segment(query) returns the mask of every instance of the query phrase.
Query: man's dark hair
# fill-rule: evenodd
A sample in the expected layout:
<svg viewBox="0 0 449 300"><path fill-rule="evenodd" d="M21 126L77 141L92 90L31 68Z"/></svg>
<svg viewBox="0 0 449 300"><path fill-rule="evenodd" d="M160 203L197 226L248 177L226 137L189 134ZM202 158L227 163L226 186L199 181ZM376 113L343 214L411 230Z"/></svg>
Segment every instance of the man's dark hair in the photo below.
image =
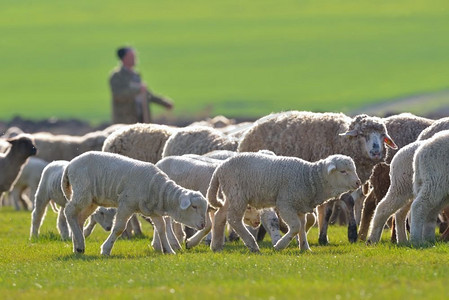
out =
<svg viewBox="0 0 449 300"><path fill-rule="evenodd" d="M132 48L130 47L122 47L117 50L117 55L120 60L122 60L124 56L125 56L128 51L132 50Z"/></svg>

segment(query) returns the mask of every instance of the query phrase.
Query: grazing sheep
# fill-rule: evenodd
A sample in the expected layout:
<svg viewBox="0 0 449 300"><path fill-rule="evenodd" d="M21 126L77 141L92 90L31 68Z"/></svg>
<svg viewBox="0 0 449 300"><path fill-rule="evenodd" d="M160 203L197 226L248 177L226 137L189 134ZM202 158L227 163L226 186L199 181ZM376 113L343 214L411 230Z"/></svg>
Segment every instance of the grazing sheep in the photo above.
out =
<svg viewBox="0 0 449 300"><path fill-rule="evenodd" d="M152 163L158 162L162 157L162 152L167 139L174 133L175 129L164 125L150 124L142 124L139 123L125 126L120 129L115 131L105 140L102 151L120 154L132 158Z"/></svg>
<svg viewBox="0 0 449 300"><path fill-rule="evenodd" d="M6 139L8 138L12 138L19 135L25 133L18 127L13 126L13 127L8 128L4 134L3 133L2 138Z"/></svg>
<svg viewBox="0 0 449 300"><path fill-rule="evenodd" d="M359 176L363 182L367 181L375 164L382 161L385 155L384 144L392 148L397 147L389 136L382 119L365 115L361 115L351 118L343 114L290 111L282 113L272 114L258 120L253 127L246 132L239 145L238 151L245 152L267 149L273 151L278 155L293 156L313 162L333 154L341 154L350 156L355 162ZM319 244L328 244L327 223L325 219L326 206L318 206L318 225L320 229ZM353 210L351 210L348 232L351 241L355 242L357 238L357 229ZM347 208L353 208L350 204Z"/></svg>
<svg viewBox="0 0 449 300"><path fill-rule="evenodd" d="M31 210L34 206L34 199L40 179L42 173L48 162L38 158L34 157L30 157L27 162L23 167L22 171L15 183L11 192L12 201L16 210L20 210L21 206L27 210L30 206ZM25 200L23 197L23 193L29 188L29 199ZM32 203L28 206L27 200Z"/></svg>
<svg viewBox="0 0 449 300"><path fill-rule="evenodd" d="M173 180L182 187L201 192L204 196L206 195L210 180L215 169L224 161L198 155L188 154L189 155L167 157L159 161L156 166L168 175ZM197 232L186 240L186 248L191 248L199 244L204 237L210 232L212 225L212 221L215 211L209 208L209 212L206 217L206 226L201 230ZM245 214L244 219L245 223L254 227L258 226L261 221L256 209L248 207Z"/></svg>
<svg viewBox="0 0 449 300"><path fill-rule="evenodd" d="M69 238L69 229L64 211L67 201L61 189L61 182L64 169L68 164L70 162L61 160L62 161L54 161L48 164L44 169L42 173L34 199L34 208L32 212L32 217L30 234L30 238L37 238L39 234L39 230L44 219L49 202L52 201L60 206L59 210L55 211L58 213L57 222L57 227L62 239L65 240Z"/></svg>
<svg viewBox="0 0 449 300"><path fill-rule="evenodd" d="M435 134L444 130L449 130L449 117L445 117L447 118L442 118L433 122L433 124L425 129L421 133L418 137L417 140L425 140L430 138L434 136Z"/></svg>
<svg viewBox="0 0 449 300"><path fill-rule="evenodd" d="M223 238L226 219L251 251L258 252L259 248L254 238L243 224L242 217L248 204L256 208L276 207L279 211L281 217L287 224L290 230L273 246L278 250L286 248L293 237L299 233L301 250L309 250L305 229L306 219L305 214L313 211L316 206L351 189L357 189L361 183L356 173L356 166L350 157L342 155L333 155L313 163L294 157L275 156L256 153L243 153L225 161L214 173L207 194L207 198L212 206L220 207L215 215L211 247L212 251L220 251L223 247ZM217 201L217 193L220 188L226 202Z"/></svg>
<svg viewBox="0 0 449 300"><path fill-rule="evenodd" d="M150 163L140 161L116 154L94 151L90 151L79 156L71 161L65 169L61 185L66 198L70 199L65 209L67 220L72 231L73 247L74 252L83 253L85 248L84 237L81 227L86 219L99 205L107 207L118 207L112 232L101 247L101 254L109 255L116 239L122 234L130 217L135 213L141 213L151 217L159 235L164 252L175 254L167 239L163 216L168 215L179 222L200 230L204 228L207 202L201 193L185 189L178 185L159 169Z"/></svg>
<svg viewBox="0 0 449 300"><path fill-rule="evenodd" d="M416 197L411 206L410 215L410 240L413 246L417 246L425 242L435 242L435 227L439 212L449 203L449 131L443 131L436 134L421 144L416 150L413 161L413 169L414 173L413 180L413 190Z"/></svg>
<svg viewBox="0 0 449 300"><path fill-rule="evenodd" d="M79 155L85 152L93 150L101 150L103 143L108 135L102 131L95 131L87 134L83 136L55 135L45 132L34 133L33 135L36 145L39 150L36 157L40 158L49 162L56 160L70 160Z"/></svg>
<svg viewBox="0 0 449 300"><path fill-rule="evenodd" d="M36 147L32 139L29 135L21 135L13 138L7 139L7 142L11 144L10 148L8 149L6 153L0 153L0 201L3 196L4 192L10 191L11 188L16 180L19 176L22 169L28 158L36 154Z"/></svg>
<svg viewBox="0 0 449 300"><path fill-rule="evenodd" d="M98 207L96 211L89 217L87 226L84 228L83 233L85 238L86 238L91 234L97 223L105 230L108 231L112 230L113 222L117 210L116 208L112 208Z"/></svg>
<svg viewBox="0 0 449 300"><path fill-rule="evenodd" d="M225 116L219 115L220 116L216 116L213 118L207 118L206 120L200 121L195 122L189 125L189 127L194 126L206 126L214 128L224 128L228 126L233 125L235 124L235 120L226 118Z"/></svg>
<svg viewBox="0 0 449 300"><path fill-rule="evenodd" d="M216 129L198 126L198 127L193 126L191 127L187 127L177 130L166 142L163 150L162 157L175 156L186 154L196 154L201 155L214 150L229 150L234 151L237 149L238 143L237 139L228 137Z"/></svg>

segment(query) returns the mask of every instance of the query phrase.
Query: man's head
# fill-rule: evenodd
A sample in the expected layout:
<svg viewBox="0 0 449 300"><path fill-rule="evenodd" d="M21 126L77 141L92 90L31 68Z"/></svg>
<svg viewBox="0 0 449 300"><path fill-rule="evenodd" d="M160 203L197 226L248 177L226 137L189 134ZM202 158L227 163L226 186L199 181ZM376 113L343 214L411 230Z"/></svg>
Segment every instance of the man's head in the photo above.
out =
<svg viewBox="0 0 449 300"><path fill-rule="evenodd" d="M117 55L118 57L121 61L123 65L124 66L131 69L135 66L136 60L135 50L133 48L129 47L122 47L117 50Z"/></svg>

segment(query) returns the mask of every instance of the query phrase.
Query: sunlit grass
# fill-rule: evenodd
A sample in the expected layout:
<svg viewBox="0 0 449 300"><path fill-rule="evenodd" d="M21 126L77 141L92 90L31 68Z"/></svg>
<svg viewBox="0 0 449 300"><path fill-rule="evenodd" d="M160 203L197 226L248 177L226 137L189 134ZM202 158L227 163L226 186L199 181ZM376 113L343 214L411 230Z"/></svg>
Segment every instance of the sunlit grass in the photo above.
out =
<svg viewBox="0 0 449 300"><path fill-rule="evenodd" d="M205 245L171 256L158 254L149 246L152 233L149 223L143 223L145 237L129 240L117 240L110 257L101 257L100 246L108 234L98 227L86 241L86 253L82 255L73 255L71 242L60 241L55 227L56 221L54 212L49 212L41 230L41 237L35 242L28 241L30 212L16 212L9 208L3 208L0 212L0 291L2 299L49 298L63 297L68 299L91 298L157 298L216 299L226 297L237 298L278 299L308 297L323 299L385 299L411 298L442 299L447 296L446 279L449 269L449 246L445 242L426 249L414 249L404 246L399 247L389 243L387 231L379 245L368 247L362 243L351 244L346 240L346 228L336 226L330 227L329 236L332 244L325 246L318 246L316 227L311 229L309 239L313 252L303 253L292 243L285 251L275 252L268 240L261 243L261 255L251 254L241 242L227 244L222 253L213 253Z"/></svg>

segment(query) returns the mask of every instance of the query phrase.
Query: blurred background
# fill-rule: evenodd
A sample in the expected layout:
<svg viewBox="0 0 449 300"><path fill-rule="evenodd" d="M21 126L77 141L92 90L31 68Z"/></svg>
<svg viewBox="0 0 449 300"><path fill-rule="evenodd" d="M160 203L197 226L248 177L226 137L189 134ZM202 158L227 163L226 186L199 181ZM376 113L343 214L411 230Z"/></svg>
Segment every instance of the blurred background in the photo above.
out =
<svg viewBox="0 0 449 300"><path fill-rule="evenodd" d="M169 112L153 104L153 113L159 122L173 123L178 119L198 120L220 114L232 118L254 118L282 110L340 111L350 114L363 112L381 116L392 113L407 111L422 115L439 117L449 115L449 2L445 0L428 0L358 1L354 0L280 1L146 0L119 1L115 0L39 1L0 0L0 47L1 61L0 84L0 120L7 121L17 116L26 119L37 120L50 118L82 120L94 124L111 121L111 97L108 84L109 73L119 64L115 52L118 47L126 45L134 47L138 55L137 69L152 91L170 98L175 102L175 109Z"/></svg>

